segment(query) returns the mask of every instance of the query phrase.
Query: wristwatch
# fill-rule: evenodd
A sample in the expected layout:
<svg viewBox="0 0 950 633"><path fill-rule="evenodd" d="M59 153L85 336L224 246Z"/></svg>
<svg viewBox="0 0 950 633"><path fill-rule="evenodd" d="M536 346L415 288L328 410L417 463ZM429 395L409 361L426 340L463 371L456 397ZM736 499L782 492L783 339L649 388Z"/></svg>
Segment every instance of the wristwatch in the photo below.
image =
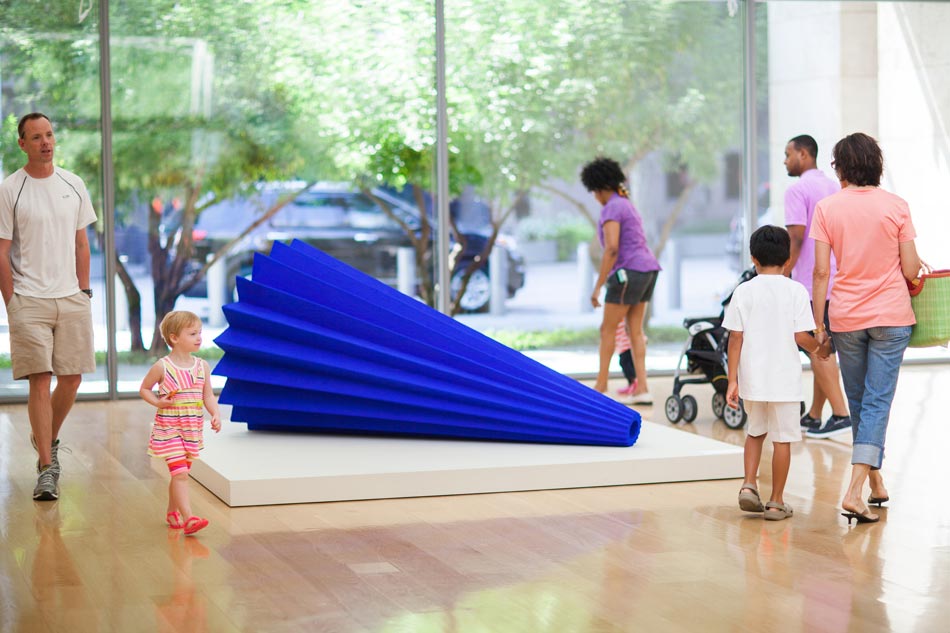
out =
<svg viewBox="0 0 950 633"><path fill-rule="evenodd" d="M86 294L90 299L93 297L93 291L90 287L85 289L81 289L81 292Z"/></svg>

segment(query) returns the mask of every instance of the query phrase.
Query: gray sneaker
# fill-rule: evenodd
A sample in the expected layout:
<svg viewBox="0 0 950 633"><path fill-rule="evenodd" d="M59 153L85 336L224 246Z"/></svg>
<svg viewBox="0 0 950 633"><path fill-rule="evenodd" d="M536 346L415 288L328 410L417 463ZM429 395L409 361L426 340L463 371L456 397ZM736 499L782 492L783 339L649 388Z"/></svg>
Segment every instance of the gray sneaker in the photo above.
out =
<svg viewBox="0 0 950 633"><path fill-rule="evenodd" d="M806 437L813 438L828 438L840 435L849 434L852 432L851 420L850 416L836 416L832 415L822 426L816 429L810 429L806 431Z"/></svg>
<svg viewBox="0 0 950 633"><path fill-rule="evenodd" d="M58 456L60 445L60 440L58 439L52 443L51 450L51 465L55 470L58 476L61 472L61 468ZM37 450L36 442L34 437L31 432L30 438L32 447ZM42 465L38 457L36 466L38 475L42 470Z"/></svg>
<svg viewBox="0 0 950 633"><path fill-rule="evenodd" d="M57 500L59 495L58 476L50 465L40 472L33 494L33 499L39 501L48 501Z"/></svg>
<svg viewBox="0 0 950 633"><path fill-rule="evenodd" d="M809 413L805 413L800 420L800 425L803 432L810 430L814 430L820 428L822 424L821 420L813 417Z"/></svg>

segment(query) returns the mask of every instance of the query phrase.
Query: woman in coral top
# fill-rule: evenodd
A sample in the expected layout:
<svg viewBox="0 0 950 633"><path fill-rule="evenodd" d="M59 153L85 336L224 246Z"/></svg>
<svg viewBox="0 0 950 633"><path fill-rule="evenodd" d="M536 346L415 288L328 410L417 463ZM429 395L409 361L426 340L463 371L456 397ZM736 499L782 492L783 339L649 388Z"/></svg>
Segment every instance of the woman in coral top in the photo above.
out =
<svg viewBox="0 0 950 633"><path fill-rule="evenodd" d="M870 493L867 503L881 504L889 499L880 470L883 461L886 430L901 363L915 320L906 281L915 279L924 265L918 256L914 241L916 235L907 203L899 197L879 188L883 167L883 156L877 141L866 134L854 133L840 140L834 147L832 163L843 189L817 203L810 235L815 241L815 264L813 280L813 296L825 296L830 270L830 253L834 253L838 268L829 303L829 320L851 412L853 441L851 481L842 503L843 515L860 523L879 521L879 516L871 512L863 497L864 482L870 479ZM813 306L816 323L824 323L825 302L816 301ZM819 326L816 336L827 358L829 351L825 343L830 335Z"/></svg>

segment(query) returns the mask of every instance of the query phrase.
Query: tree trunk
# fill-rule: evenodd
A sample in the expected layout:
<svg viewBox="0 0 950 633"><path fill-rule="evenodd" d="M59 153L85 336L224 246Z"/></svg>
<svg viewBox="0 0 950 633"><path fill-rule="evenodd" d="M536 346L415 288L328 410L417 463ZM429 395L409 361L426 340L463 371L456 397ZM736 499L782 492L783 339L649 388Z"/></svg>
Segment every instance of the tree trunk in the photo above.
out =
<svg viewBox="0 0 950 633"><path fill-rule="evenodd" d="M527 195L527 192L521 192L518 197L513 203L501 216L497 221L493 219L491 222L492 232L487 241L482 251L467 267L463 272L459 289L451 305L450 316L454 316L458 314L460 310L460 302L466 291L468 283L473 273L478 269L481 264L485 266L489 266L489 258L501 229L501 228L515 211L522 196ZM464 239L460 234L459 239Z"/></svg>
<svg viewBox="0 0 950 633"><path fill-rule="evenodd" d="M129 327L131 340L130 345L130 351L137 352L146 352L141 329L142 320L141 311L141 295L126 267L117 254L115 263L117 275L121 282L127 298Z"/></svg>

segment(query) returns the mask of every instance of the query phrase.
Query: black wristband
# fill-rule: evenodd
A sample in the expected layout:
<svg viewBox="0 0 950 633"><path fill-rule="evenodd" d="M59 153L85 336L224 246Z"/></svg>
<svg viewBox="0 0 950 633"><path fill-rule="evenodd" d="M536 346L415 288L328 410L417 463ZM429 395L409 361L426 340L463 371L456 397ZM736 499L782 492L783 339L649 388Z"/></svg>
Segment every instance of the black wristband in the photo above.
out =
<svg viewBox="0 0 950 633"><path fill-rule="evenodd" d="M90 299L93 297L93 290L89 288L85 289L81 289L81 292L86 294Z"/></svg>

